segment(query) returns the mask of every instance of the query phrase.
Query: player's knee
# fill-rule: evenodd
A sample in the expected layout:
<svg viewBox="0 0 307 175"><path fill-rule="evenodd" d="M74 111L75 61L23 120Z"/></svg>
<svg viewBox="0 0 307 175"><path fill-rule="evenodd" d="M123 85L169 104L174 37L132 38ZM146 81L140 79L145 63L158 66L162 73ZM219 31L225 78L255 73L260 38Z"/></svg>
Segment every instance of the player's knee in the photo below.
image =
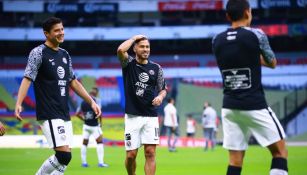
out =
<svg viewBox="0 0 307 175"><path fill-rule="evenodd" d="M154 158L155 156L155 150L151 149L147 149L146 151L145 149L145 157L148 158Z"/></svg>
<svg viewBox="0 0 307 175"><path fill-rule="evenodd" d="M67 166L71 160L72 157L71 152L58 151L57 150L55 155L59 163Z"/></svg>
<svg viewBox="0 0 307 175"><path fill-rule="evenodd" d="M83 140L83 145L87 146L88 144L88 140Z"/></svg>
<svg viewBox="0 0 307 175"><path fill-rule="evenodd" d="M133 151L129 151L126 156L126 157L128 161L132 161L136 159L137 153Z"/></svg>
<svg viewBox="0 0 307 175"><path fill-rule="evenodd" d="M284 141L279 141L281 142L278 142L269 146L269 150L271 151L273 157L280 157L287 158L288 156L288 152L286 147Z"/></svg>
<svg viewBox="0 0 307 175"><path fill-rule="evenodd" d="M96 139L97 144L103 144L103 140L102 137L100 137Z"/></svg>
<svg viewBox="0 0 307 175"><path fill-rule="evenodd" d="M243 163L243 157L231 157L230 161L230 165L238 167L242 167Z"/></svg>

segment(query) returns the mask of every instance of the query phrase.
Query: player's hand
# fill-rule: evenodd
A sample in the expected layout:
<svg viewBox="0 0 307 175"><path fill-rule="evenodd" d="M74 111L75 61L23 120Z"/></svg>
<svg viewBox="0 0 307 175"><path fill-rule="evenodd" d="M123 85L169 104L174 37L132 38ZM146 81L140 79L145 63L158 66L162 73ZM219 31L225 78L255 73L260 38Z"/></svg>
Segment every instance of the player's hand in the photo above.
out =
<svg viewBox="0 0 307 175"><path fill-rule="evenodd" d="M23 120L21 116L20 117L20 113L24 110L23 109L21 105L16 105L15 108L15 113L14 114L17 120L18 119L20 121L22 121Z"/></svg>
<svg viewBox="0 0 307 175"><path fill-rule="evenodd" d="M3 136L5 133L5 129L4 125L0 122L0 136Z"/></svg>
<svg viewBox="0 0 307 175"><path fill-rule="evenodd" d="M91 107L96 115L96 118L99 118L101 115L101 110L99 106L94 102L93 102L91 106Z"/></svg>
<svg viewBox="0 0 307 175"><path fill-rule="evenodd" d="M160 106L163 100L163 99L160 95L156 97L155 97L152 102L152 105L156 106Z"/></svg>
<svg viewBox="0 0 307 175"><path fill-rule="evenodd" d="M176 127L172 127L172 131L175 132L176 131Z"/></svg>
<svg viewBox="0 0 307 175"><path fill-rule="evenodd" d="M143 38L147 38L147 36L143 35L134 35L131 39L135 41Z"/></svg>

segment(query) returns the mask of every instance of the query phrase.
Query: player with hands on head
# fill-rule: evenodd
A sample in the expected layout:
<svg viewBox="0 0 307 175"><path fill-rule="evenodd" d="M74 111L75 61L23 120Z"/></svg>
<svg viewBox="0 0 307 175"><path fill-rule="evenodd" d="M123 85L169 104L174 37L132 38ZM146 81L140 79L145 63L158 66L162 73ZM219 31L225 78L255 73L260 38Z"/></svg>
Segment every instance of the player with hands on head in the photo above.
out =
<svg viewBox="0 0 307 175"><path fill-rule="evenodd" d="M149 39L144 35L136 35L125 41L118 47L117 54L121 64L124 82L125 96L125 137L126 157L125 164L128 175L135 175L136 167L136 159L138 151L138 148L144 145L145 163L144 171L146 175L154 175L156 170L156 163L155 159L156 155L156 145L159 144L159 123L157 115L157 107L160 106L166 95L166 86L161 66L149 60L150 50L150 46ZM128 55L128 50L132 47L135 54L134 58Z"/></svg>

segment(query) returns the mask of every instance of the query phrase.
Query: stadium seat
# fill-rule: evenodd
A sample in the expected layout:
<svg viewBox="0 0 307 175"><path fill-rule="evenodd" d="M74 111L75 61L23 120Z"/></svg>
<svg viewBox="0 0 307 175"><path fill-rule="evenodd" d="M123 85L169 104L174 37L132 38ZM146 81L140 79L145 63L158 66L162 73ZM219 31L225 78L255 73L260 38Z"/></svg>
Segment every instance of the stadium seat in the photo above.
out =
<svg viewBox="0 0 307 175"><path fill-rule="evenodd" d="M300 64L303 65L307 64L307 58L299 58L296 60L296 64Z"/></svg>
<svg viewBox="0 0 307 175"><path fill-rule="evenodd" d="M73 63L73 68L76 69L89 69L93 68L93 65L90 63Z"/></svg>
<svg viewBox="0 0 307 175"><path fill-rule="evenodd" d="M27 64L18 64L20 63L16 64L11 63L9 64L0 64L0 69L25 69L26 65Z"/></svg>
<svg viewBox="0 0 307 175"><path fill-rule="evenodd" d="M117 68L115 69L120 68L121 68L121 65L118 63L101 63L100 65L99 63L99 68L108 68L112 69Z"/></svg>

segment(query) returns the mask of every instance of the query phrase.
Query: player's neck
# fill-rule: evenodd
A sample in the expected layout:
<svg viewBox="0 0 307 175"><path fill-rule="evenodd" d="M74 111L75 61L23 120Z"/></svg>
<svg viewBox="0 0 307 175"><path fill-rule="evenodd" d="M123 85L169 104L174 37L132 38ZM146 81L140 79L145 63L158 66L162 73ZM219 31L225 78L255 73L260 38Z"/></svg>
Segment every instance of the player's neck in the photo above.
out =
<svg viewBox="0 0 307 175"><path fill-rule="evenodd" d="M56 51L59 50L59 44L53 43L47 40L46 39L45 45L52 49Z"/></svg>
<svg viewBox="0 0 307 175"><path fill-rule="evenodd" d="M234 21L232 22L232 26L231 26L233 29L241 27L249 27L249 25L247 21L245 20L240 20L238 21Z"/></svg>
<svg viewBox="0 0 307 175"><path fill-rule="evenodd" d="M146 59L141 59L136 56L136 61L140 64L147 64L148 62L148 60Z"/></svg>

